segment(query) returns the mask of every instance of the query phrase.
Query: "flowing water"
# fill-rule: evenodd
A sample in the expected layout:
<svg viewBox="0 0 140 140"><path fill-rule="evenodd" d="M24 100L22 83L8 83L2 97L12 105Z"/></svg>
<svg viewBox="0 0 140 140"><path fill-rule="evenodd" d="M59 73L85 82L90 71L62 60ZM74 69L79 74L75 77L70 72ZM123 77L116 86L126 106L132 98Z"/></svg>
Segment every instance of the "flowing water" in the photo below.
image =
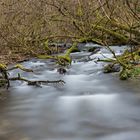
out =
<svg viewBox="0 0 140 140"><path fill-rule="evenodd" d="M63 79L66 83L64 86L60 85L44 85L40 88L28 86L23 82L13 82L11 87L8 91L2 90L0 91L5 97L1 96L0 105L0 140L140 140L140 95L139 82L138 80L120 81L117 73L111 74L103 74L102 69L105 64L96 62L97 58L110 57L112 56L107 50L103 49L97 53L91 56L92 61L87 61L87 56L89 53L85 52L73 53L72 57L74 61L67 71L67 74L61 75L57 72L57 68L54 62L47 60L48 61L43 60L33 59L27 62L21 63L25 66L34 70L34 73L28 74L22 71L22 76L32 80L52 80ZM118 55L123 51L125 47L113 47ZM9 73L16 76L19 71L19 69Z"/></svg>

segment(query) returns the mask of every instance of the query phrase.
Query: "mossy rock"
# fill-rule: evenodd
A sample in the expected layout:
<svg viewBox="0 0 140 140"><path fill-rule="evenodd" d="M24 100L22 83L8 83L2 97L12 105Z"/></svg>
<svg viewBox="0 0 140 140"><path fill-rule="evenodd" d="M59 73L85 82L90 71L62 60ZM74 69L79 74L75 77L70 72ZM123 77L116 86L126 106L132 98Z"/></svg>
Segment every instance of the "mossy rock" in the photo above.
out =
<svg viewBox="0 0 140 140"><path fill-rule="evenodd" d="M135 78L139 76L140 76L140 67L135 67L137 66L133 67L132 69L123 69L120 73L120 78L121 80L125 80L129 78Z"/></svg>
<svg viewBox="0 0 140 140"><path fill-rule="evenodd" d="M121 68L121 66L119 64L109 64L105 66L104 69L104 73L106 73L119 72Z"/></svg>
<svg viewBox="0 0 140 140"><path fill-rule="evenodd" d="M57 63L62 66L66 66L71 64L72 60L70 56L65 55L63 56L57 56Z"/></svg>
<svg viewBox="0 0 140 140"><path fill-rule="evenodd" d="M131 77L132 77L132 70L127 69L123 69L120 73L120 79L122 80L126 80Z"/></svg>

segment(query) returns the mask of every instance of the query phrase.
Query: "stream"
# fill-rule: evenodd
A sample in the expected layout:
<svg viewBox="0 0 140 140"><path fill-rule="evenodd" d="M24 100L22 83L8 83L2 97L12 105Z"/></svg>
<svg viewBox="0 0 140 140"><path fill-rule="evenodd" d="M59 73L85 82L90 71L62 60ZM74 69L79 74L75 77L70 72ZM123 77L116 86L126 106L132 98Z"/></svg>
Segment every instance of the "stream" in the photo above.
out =
<svg viewBox="0 0 140 140"><path fill-rule="evenodd" d="M0 93L5 95L0 98L0 140L140 140L140 95L139 80L120 81L118 77L118 73L104 74L102 69L105 63L95 61L99 58L112 57L112 55L107 49L102 49L98 52L90 56L91 60L87 62L87 56L91 53L84 51L70 54L73 59L72 66L69 66L66 74L62 75L57 72L57 67L53 61L49 60L32 59L29 61L22 63L23 66L33 69L35 73L28 73L17 70L11 71L10 74L14 76L20 71L21 75L31 80L57 80L61 79L65 81L66 85L43 85L42 88L30 86L23 82L12 82L12 87L8 90L1 89ZM115 50L116 54L120 54L124 51L126 46L118 47L120 46L111 47ZM86 44L85 47L89 46L94 44Z"/></svg>

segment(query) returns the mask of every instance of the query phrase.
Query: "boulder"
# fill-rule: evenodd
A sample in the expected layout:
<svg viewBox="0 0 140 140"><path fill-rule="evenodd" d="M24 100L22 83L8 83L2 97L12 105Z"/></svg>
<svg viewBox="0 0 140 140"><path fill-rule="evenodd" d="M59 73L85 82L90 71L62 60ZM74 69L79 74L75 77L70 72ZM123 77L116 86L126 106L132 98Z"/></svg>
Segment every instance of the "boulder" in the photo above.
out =
<svg viewBox="0 0 140 140"><path fill-rule="evenodd" d="M119 72L121 70L121 66L118 64L109 64L105 66L104 69L104 73L106 73Z"/></svg>
<svg viewBox="0 0 140 140"><path fill-rule="evenodd" d="M58 74L64 74L68 71L66 69L61 67L62 68L58 68L57 71L58 72L60 73Z"/></svg>

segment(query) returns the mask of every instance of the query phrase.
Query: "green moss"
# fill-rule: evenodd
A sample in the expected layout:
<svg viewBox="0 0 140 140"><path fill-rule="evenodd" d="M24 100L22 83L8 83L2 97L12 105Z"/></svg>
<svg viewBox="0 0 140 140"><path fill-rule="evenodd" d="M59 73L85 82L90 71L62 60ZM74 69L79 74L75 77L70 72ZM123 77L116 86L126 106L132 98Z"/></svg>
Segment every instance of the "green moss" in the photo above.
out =
<svg viewBox="0 0 140 140"><path fill-rule="evenodd" d="M72 61L71 56L70 58L70 53L76 50L77 48L77 42L76 42L74 43L73 43L72 47L68 49L64 55L53 56L47 55L39 55L38 58L43 59L54 59L58 65L65 66L70 65Z"/></svg>
<svg viewBox="0 0 140 140"><path fill-rule="evenodd" d="M0 70L6 70L7 68L8 67L4 64L0 63Z"/></svg>
<svg viewBox="0 0 140 140"><path fill-rule="evenodd" d="M124 67L120 73L120 79L122 80L126 80L131 77L131 70L127 69L124 69Z"/></svg>
<svg viewBox="0 0 140 140"><path fill-rule="evenodd" d="M52 54L52 52L50 48L49 47L49 41L47 39L44 43L44 47L47 52L47 54Z"/></svg>
<svg viewBox="0 0 140 140"><path fill-rule="evenodd" d="M140 76L140 67L134 67L130 69L123 69L120 73L120 78L121 80L125 80L129 78L134 78Z"/></svg>
<svg viewBox="0 0 140 140"><path fill-rule="evenodd" d="M61 65L62 66L66 66L71 64L72 60L70 56L69 55L66 55L62 56L57 56L57 64Z"/></svg>
<svg viewBox="0 0 140 140"><path fill-rule="evenodd" d="M131 76L134 77L140 76L140 67L134 67L131 72Z"/></svg>
<svg viewBox="0 0 140 140"><path fill-rule="evenodd" d="M108 34L113 36L118 39L123 43L126 43L130 40L128 38L121 34L117 32L106 28L102 26L98 26L100 25L96 26L96 29L99 30L106 32Z"/></svg>
<svg viewBox="0 0 140 140"><path fill-rule="evenodd" d="M40 56L36 56L40 59L53 59L54 57L55 56L45 55L38 55Z"/></svg>
<svg viewBox="0 0 140 140"><path fill-rule="evenodd" d="M67 50L65 55L68 56L69 56L71 52L77 48L77 44L79 43L75 42L74 42L72 46L70 46L72 47Z"/></svg>
<svg viewBox="0 0 140 140"><path fill-rule="evenodd" d="M18 64L13 67L13 68L23 70L21 71L32 72L34 71L32 69L28 69L24 67L20 64Z"/></svg>

